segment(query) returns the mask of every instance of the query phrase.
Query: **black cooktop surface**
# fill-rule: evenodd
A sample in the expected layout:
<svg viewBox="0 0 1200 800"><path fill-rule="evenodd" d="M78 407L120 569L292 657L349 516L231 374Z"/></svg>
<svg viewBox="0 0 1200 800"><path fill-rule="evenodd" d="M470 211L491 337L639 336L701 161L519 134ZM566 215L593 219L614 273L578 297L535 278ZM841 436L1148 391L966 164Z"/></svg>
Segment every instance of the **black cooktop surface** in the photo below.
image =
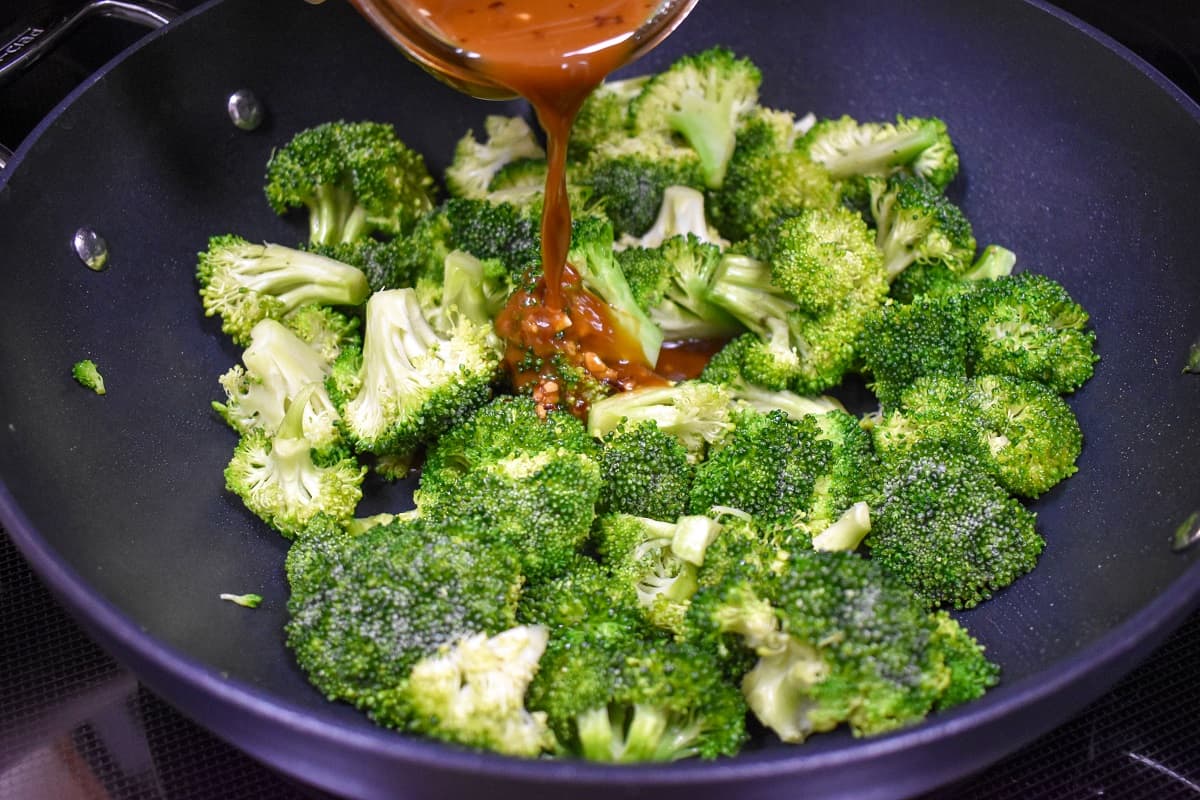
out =
<svg viewBox="0 0 1200 800"><path fill-rule="evenodd" d="M200 798L291 798L324 796L263 766L195 725L147 690L86 637L43 588L6 537L0 531L0 798L110 798L117 800ZM1072 720L980 774L928 796L934 800L1109 797L1160 800L1200 797L1200 679L1200 617L1198 613L1138 670ZM1191 96L1200 99L1200 3L1190 0L1130 3L1119 0L1062 0L1058 5L1088 21L1146 58ZM131 24L109 20L90 21L38 67L0 90L0 143L13 149L68 90L143 33ZM0 8L0 30L6 29L14 12ZM175 3L185 9L198 5L198 0Z"/></svg>

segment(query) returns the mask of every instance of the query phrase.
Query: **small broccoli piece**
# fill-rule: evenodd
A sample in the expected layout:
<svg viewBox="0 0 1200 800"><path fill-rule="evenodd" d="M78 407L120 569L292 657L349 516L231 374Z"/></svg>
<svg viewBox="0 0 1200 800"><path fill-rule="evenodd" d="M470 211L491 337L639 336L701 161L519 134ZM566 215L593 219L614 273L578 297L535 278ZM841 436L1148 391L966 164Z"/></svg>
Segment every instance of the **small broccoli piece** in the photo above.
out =
<svg viewBox="0 0 1200 800"><path fill-rule="evenodd" d="M840 517L812 537L812 549L819 551L854 551L871 529L870 508L867 502L859 501L850 506Z"/></svg>
<svg viewBox="0 0 1200 800"><path fill-rule="evenodd" d="M957 700L968 693L955 684L955 663L939 635L941 619L925 610L919 598L876 565L853 554L794 551L788 557L788 569L781 573L771 595L783 638L758 647L760 659L743 681L743 691L755 715L785 741L800 742L812 733L830 730L845 722L856 736L872 736L921 721L945 695Z"/></svg>
<svg viewBox="0 0 1200 800"><path fill-rule="evenodd" d="M618 327L640 344L646 365L655 365L664 334L637 303L613 252L613 231L611 223L605 218L597 216L584 216L574 221L567 262L579 275L584 287L607 304Z"/></svg>
<svg viewBox="0 0 1200 800"><path fill-rule="evenodd" d="M733 402L738 406L764 413L778 409L793 419L799 419L808 415L819 415L844 408L836 398L826 395L802 395L786 390L770 390L748 382L742 372L739 352L753 343L753 337L741 337L727 345L710 361L700 379L720 385L728 392Z"/></svg>
<svg viewBox="0 0 1200 800"><path fill-rule="evenodd" d="M406 687L406 693L414 713L412 730L436 738L516 756L533 757L555 748L554 737L547 725L545 712L530 713L524 706L525 691L536 673L548 640L548 630L540 626L517 626L491 637L481 633L465 637L452 644L445 644L434 654L426 657L413 666Z"/></svg>
<svg viewBox="0 0 1200 800"><path fill-rule="evenodd" d="M379 724L412 730L419 722L406 690L412 668L423 659L436 654L443 645L482 633L491 636L513 628L522 578L517 555L509 548L480 538L478 530L422 520L394 521L352 537L325 524L305 532L291 548L286 562L291 593L286 641L312 682L330 699L347 701L366 711Z"/></svg>
<svg viewBox="0 0 1200 800"><path fill-rule="evenodd" d="M533 401L522 397L499 396L436 439L427 453L421 476L421 492L443 493L450 497L454 496L456 483L465 475L519 455L531 456L560 449L591 457L598 456L598 446L579 421L568 413L553 410L541 415Z"/></svg>
<svg viewBox="0 0 1200 800"><path fill-rule="evenodd" d="M821 120L811 128L797 145L798 149L826 168L837 181L864 176L889 176L905 168L928 181L940 190L950 183L957 174L959 159L942 120L935 118L906 118L900 115L895 123L859 123L847 115L835 120Z"/></svg>
<svg viewBox="0 0 1200 800"><path fill-rule="evenodd" d="M488 400L499 362L497 341L491 329L460 318L449 335L438 335L425 319L412 288L374 293L367 304L363 350L348 348L336 362L328 382L330 395L340 413L346 434L361 452L406 454L445 431Z"/></svg>
<svg viewBox="0 0 1200 800"><path fill-rule="evenodd" d="M1075 461L1081 450L1083 437L1073 411L1057 393L1040 383L1006 376L985 375L966 381L950 378L923 378L914 383L901 397L902 421L888 420L887 428L893 435L876 435L879 450L888 453L910 449L928 440L963 447L983 460L1000 484L1014 494L1034 498L1076 472ZM911 435L894 435L897 427Z"/></svg>
<svg viewBox="0 0 1200 800"><path fill-rule="evenodd" d="M358 317L348 316L328 307L316 305L309 305L296 310L283 320L284 326L320 355L326 362L332 364L346 346L361 346L360 321Z"/></svg>
<svg viewBox="0 0 1200 800"><path fill-rule="evenodd" d="M543 625L549 629L552 637L566 634L570 631L586 627L611 624L616 620L632 620L634 629L644 627L636 594L631 585L613 580L608 570L590 555L581 553L576 555L566 571L550 580L531 579L523 589L517 611L518 620L523 624Z"/></svg>
<svg viewBox="0 0 1200 800"><path fill-rule="evenodd" d="M746 58L738 58L726 48L717 47L680 58L665 70L651 77L630 106L632 128L636 135L679 133L699 155L707 186L714 188L721 186L731 154L740 118L756 106L762 76L760 70Z"/></svg>
<svg viewBox="0 0 1200 800"><path fill-rule="evenodd" d="M839 409L812 417L819 431L817 439L829 443L831 451L826 468L816 479L807 515L798 525L799 529L810 536L816 549L855 549L870 528L869 508L865 502L873 495L876 466L870 434L860 426L858 418ZM855 506L862 506L852 513Z"/></svg>
<svg viewBox="0 0 1200 800"><path fill-rule="evenodd" d="M666 190L672 186L703 188L704 182L699 159L693 150L676 145L665 137L646 136L611 140L599 146L582 166L576 179L590 189L590 199L598 204L613 223L615 231L622 236L640 237L654 225L662 208Z"/></svg>
<svg viewBox="0 0 1200 800"><path fill-rule="evenodd" d="M313 461L313 444L303 434L303 417L310 404L315 387L310 386L299 393L292 401L277 430L271 434L260 428L253 429L241 438L224 473L226 488L241 498L246 507L287 538L292 538L303 530L316 514L321 513L337 520L350 520L362 495L361 486L366 470L351 456L345 454L322 467Z"/></svg>
<svg viewBox="0 0 1200 800"><path fill-rule="evenodd" d="M253 609L258 607L261 603L263 599L261 595L250 593L244 594L220 593L219 600L228 601L240 606Z"/></svg>
<svg viewBox="0 0 1200 800"><path fill-rule="evenodd" d="M935 704L935 710L945 710L978 698L998 682L999 667L986 658L983 647L955 620L942 610L934 614L937 625L930 643L933 657L941 663L946 683Z"/></svg>
<svg viewBox="0 0 1200 800"><path fill-rule="evenodd" d="M676 438L688 452L690 461L700 461L707 446L721 439L733 427L730 417L730 401L727 393L716 385L686 381L667 387L639 389L616 394L594 403L590 408L587 423L588 432L601 439L622 424L635 426L645 421L652 421L661 429Z"/></svg>
<svg viewBox="0 0 1200 800"><path fill-rule="evenodd" d="M923 178L898 175L886 180L875 178L867 179L870 195L870 212L876 226L876 244L883 255L884 267L890 281L914 263L940 261L954 273L964 273L970 268L976 248L976 242L969 222L958 207L949 201L936 186Z"/></svg>
<svg viewBox="0 0 1200 800"><path fill-rule="evenodd" d="M670 185L663 191L662 202L652 226L641 237L634 237L628 234L623 235L617 244L618 250L630 247L658 248L667 240L675 236L694 237L701 242L723 247L727 244L715 229L709 225L705 217L704 196L693 188L680 185Z"/></svg>
<svg viewBox="0 0 1200 800"><path fill-rule="evenodd" d="M757 523L788 530L808 513L816 480L828 470L832 449L830 443L822 439L816 419L810 416L795 421L779 410L761 414L748 410L735 413L733 430L697 469L691 493L690 507L693 514L709 513L713 507L732 507L752 515Z"/></svg>
<svg viewBox="0 0 1200 800"><path fill-rule="evenodd" d="M1062 395L1076 390L1091 377L1098 357L1094 351L1095 333L1087 328L1089 317L1086 311L1073 300L1062 285L1043 275L1025 273L995 280L971 295L968 300L968 319L973 336L974 370L977 374L1000 374L1040 381Z"/></svg>
<svg viewBox="0 0 1200 800"><path fill-rule="evenodd" d="M604 82L592 92L582 105L572 125L568 150L569 160L578 163L585 161L591 152L600 146L616 140L628 139L629 103L641 92L650 76L639 76L627 79Z"/></svg>
<svg viewBox="0 0 1200 800"><path fill-rule="evenodd" d="M1035 516L995 482L980 459L953 449L925 447L894 460L884 460L878 500L873 503L872 529L865 540L873 561L909 585L932 605L947 604L959 608L973 607L1033 568L1045 544L1034 528Z"/></svg>
<svg viewBox="0 0 1200 800"><path fill-rule="evenodd" d="M293 401L306 389L310 390L302 412L301 431L311 447L323 452L339 447L341 440L338 413L323 384L332 367L321 354L280 323L267 318L252 329L250 346L243 353L244 366L234 366L219 379L227 397L225 403L214 402L212 406L233 429L243 435L259 429L269 437L278 429Z"/></svg>
<svg viewBox="0 0 1200 800"><path fill-rule="evenodd" d="M780 219L794 216L807 208L830 209L838 205L838 196L828 172L794 147L795 123L788 119L780 120L779 113L759 108L751 115L739 133L724 182L719 190L708 193L711 218L723 235L736 241L767 231Z"/></svg>
<svg viewBox="0 0 1200 800"><path fill-rule="evenodd" d="M599 466L590 457L561 448L532 454L513 455L462 475L448 492L436 492L423 485L418 501L421 516L454 522L467 521L484 536L507 543L520 553L523 572L532 579L546 580L566 572L579 548L587 538L595 517L595 508L602 482Z"/></svg>
<svg viewBox="0 0 1200 800"><path fill-rule="evenodd" d="M673 436L659 429L652 420L634 426L618 428L605 436L599 459L603 483L597 508L600 513L618 513L664 520L673 520L686 513L694 468L688 459L687 452Z"/></svg>
<svg viewBox="0 0 1200 800"><path fill-rule="evenodd" d="M688 643L670 642L615 623L589 626L552 637L538 675L530 688L529 707L544 710L564 752L592 761L613 762L668 761L697 756L709 759L737 753L745 739L745 704L736 688L723 679L718 664L709 653Z"/></svg>
<svg viewBox="0 0 1200 800"><path fill-rule="evenodd" d="M91 390L98 395L106 394L104 379L95 363L89 359L85 359L76 363L72 369L72 377L83 387Z"/></svg>
<svg viewBox="0 0 1200 800"><path fill-rule="evenodd" d="M538 216L510 204L495 204L482 200L456 199L449 200L443 207L449 232L447 239L450 244L449 250L463 250L482 260L499 259L508 269L513 281L531 268L540 271L541 256L540 245L540 232ZM438 263L438 275L441 270L447 250Z"/></svg>
<svg viewBox="0 0 1200 800"><path fill-rule="evenodd" d="M487 196L490 185L497 174L505 165L524 159L544 159L546 154L537 141L533 131L523 118L488 115L484 124L487 140L481 144L470 131L457 143L452 162L445 172L446 186L454 197L482 199Z"/></svg>
<svg viewBox="0 0 1200 800"><path fill-rule="evenodd" d="M990 245L983 250L975 263L966 273L957 274L942 261L934 261L914 264L905 269L892 283L889 295L898 302L910 304L916 296L925 295L936 298L965 294L986 285L988 281L1009 275L1016 263L1016 257L1013 252L997 245Z"/></svg>
<svg viewBox="0 0 1200 800"><path fill-rule="evenodd" d="M421 155L404 145L389 124L338 121L301 131L286 145L274 152L267 166L266 197L277 214L302 206L308 208L311 243L328 245L354 241L377 231L390 235L401 235L410 231L418 218L433 206L433 182Z"/></svg>
<svg viewBox="0 0 1200 800"><path fill-rule="evenodd" d="M431 323L439 333L448 334L462 319L477 326L490 326L495 317L503 307L511 289L509 270L497 259L482 260L462 250L454 250L445 257L443 281L436 297L427 297L423 305Z"/></svg>
<svg viewBox="0 0 1200 800"><path fill-rule="evenodd" d="M856 349L861 359L863 370L872 377L871 387L886 409L899 405L901 392L920 377L928 375L965 376L968 372L971 335L962 297L937 298L918 296L908 305L889 303L869 316L860 335Z"/></svg>
<svg viewBox="0 0 1200 800"><path fill-rule="evenodd" d="M256 245L236 236L228 235L210 238L207 250L199 255L197 274L205 316L221 316L223 330L239 345L248 345L251 330L262 319L283 319L297 310L310 304L333 306L355 306L364 302L371 291L362 270L320 255L273 244Z"/></svg>
<svg viewBox="0 0 1200 800"><path fill-rule="evenodd" d="M859 216L839 207L831 211L808 210L782 223L772 239L770 265L744 255L727 256L721 263L711 290L713 299L759 336L760 343L746 345L741 355L741 371L748 380L770 389L788 388L801 393L815 393L838 384L855 361L857 339L867 321L882 303L888 287L877 253Z"/></svg>
<svg viewBox="0 0 1200 800"><path fill-rule="evenodd" d="M692 339L721 339L742 332L743 328L735 318L710 299L709 290L721 258L719 247L702 242L693 235L668 238L658 249L630 248L617 253L617 260L640 307L645 309L669 340Z"/></svg>

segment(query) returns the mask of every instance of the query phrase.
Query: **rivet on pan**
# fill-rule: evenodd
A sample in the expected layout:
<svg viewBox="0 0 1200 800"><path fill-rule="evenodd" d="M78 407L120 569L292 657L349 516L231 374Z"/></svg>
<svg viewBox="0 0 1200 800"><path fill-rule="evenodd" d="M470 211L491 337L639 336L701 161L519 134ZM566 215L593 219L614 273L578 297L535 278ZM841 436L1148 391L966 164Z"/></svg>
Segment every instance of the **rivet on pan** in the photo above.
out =
<svg viewBox="0 0 1200 800"><path fill-rule="evenodd" d="M78 229L74 234L72 242L74 251L84 264L90 269L99 272L107 267L108 251L107 241L91 227L85 226Z"/></svg>
<svg viewBox="0 0 1200 800"><path fill-rule="evenodd" d="M234 125L240 129L248 131L255 130L263 123L264 111L262 103L252 91L243 89L235 92L227 99L227 112Z"/></svg>
<svg viewBox="0 0 1200 800"><path fill-rule="evenodd" d="M1177 552L1181 552L1200 542L1200 511L1192 513L1176 530L1172 540L1172 548Z"/></svg>

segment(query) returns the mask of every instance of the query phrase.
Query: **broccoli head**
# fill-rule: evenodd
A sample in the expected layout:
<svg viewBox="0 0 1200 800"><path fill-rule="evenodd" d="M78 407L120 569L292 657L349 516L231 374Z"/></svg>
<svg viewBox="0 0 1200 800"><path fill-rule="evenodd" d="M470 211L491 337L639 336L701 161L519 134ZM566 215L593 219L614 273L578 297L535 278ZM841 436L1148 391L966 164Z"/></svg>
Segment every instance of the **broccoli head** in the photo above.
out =
<svg viewBox="0 0 1200 800"><path fill-rule="evenodd" d="M838 119L818 121L797 144L798 149L826 168L835 180L845 180L863 176L888 176L904 169L924 178L940 190L945 188L958 173L959 159L942 120L935 118L906 118L900 115L895 123L859 123L848 115Z"/></svg>
<svg viewBox="0 0 1200 800"><path fill-rule="evenodd" d="M491 184L499 171L506 165L525 159L545 159L545 154L528 123L523 118L489 115L485 120L486 141L480 143L471 130L457 143L452 162L446 169L446 184L451 194L456 197L479 199L486 198Z"/></svg>
<svg viewBox="0 0 1200 800"><path fill-rule="evenodd" d="M692 381L686 381L667 387L645 388L612 395L593 404L589 410L587 425L588 431L597 438L602 438L621 425L634 426L646 421L651 421L682 444L693 463L701 460L708 445L721 439L732 427L730 416L730 400L728 394L716 385Z"/></svg>
<svg viewBox="0 0 1200 800"><path fill-rule="evenodd" d="M890 179L869 178L870 212L876 226L876 244L883 255L883 263L890 281L912 264L939 261L955 273L968 272L975 256L976 242L970 224L959 208L947 199L935 185L920 177L897 175Z"/></svg>
<svg viewBox="0 0 1200 800"><path fill-rule="evenodd" d="M885 408L896 407L904 390L924 375L964 376L968 374L972 338L962 297L937 298L919 295L908 305L888 303L867 317L856 347L863 369L871 378L871 387Z"/></svg>
<svg viewBox="0 0 1200 800"><path fill-rule="evenodd" d="M694 468L688 459L687 452L675 437L661 430L653 421L648 420L634 426L620 427L605 436L599 458L603 483L597 508L600 513L616 513L647 517L658 520L673 520L686 513Z"/></svg>

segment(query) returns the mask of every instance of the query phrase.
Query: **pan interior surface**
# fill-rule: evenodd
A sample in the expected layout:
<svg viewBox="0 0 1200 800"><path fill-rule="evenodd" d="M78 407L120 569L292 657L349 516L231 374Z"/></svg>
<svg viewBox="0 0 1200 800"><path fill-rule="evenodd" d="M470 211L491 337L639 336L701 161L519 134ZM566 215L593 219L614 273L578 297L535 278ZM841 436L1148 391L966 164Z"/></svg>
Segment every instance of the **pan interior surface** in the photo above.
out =
<svg viewBox="0 0 1200 800"><path fill-rule="evenodd" d="M602 791L607 777L622 784L746 780L761 788L771 776L819 772L841 761L871 758L874 745L835 735L794 750L762 744L736 762L608 772L560 764L519 764L404 739L375 728L352 708L326 702L306 681L283 644L287 589L281 566L288 546L224 491L222 473L237 439L208 407L220 394L216 380L240 355L201 312L194 281L195 257L210 235L225 233L288 244L305 238L299 218L276 218L261 194L264 166L273 148L304 127L338 118L386 120L441 173L459 136L491 113L526 114L523 103L483 104L444 88L402 58L344 3L309 5L287 0L228 0L173 26L119 63L66 107L23 152L0 192L0 371L0 510L17 543L106 643L159 680L153 687L229 737L240 711L288 734L276 764L330 785L337 759L370 755L371 768L341 787L372 795L382 764L416 763L450 772L467 764L515 782L578 780L580 791ZM1130 648L1129 622L1174 586L1169 612L1177 618L1200 588L1195 552L1173 553L1170 534L1199 504L1200 380L1179 374L1190 344L1200 333L1200 227L1193 224L1200 183L1198 113L1119 53L1034 4L996 0L965 4L936 0L889 6L865 1L743 4L706 0L667 42L629 71L656 69L681 53L719 43L752 57L764 72L762 104L825 116L937 115L946 120L964 167L949 193L970 217L981 246L995 241L1017 252L1019 266L1057 278L1091 312L1102 358L1092 381L1070 399L1087 439L1078 474L1033 504L1048 545L1037 570L962 619L1005 670L996 697L956 713L953 720L1009 731L994 758L1033 734L1019 728L1021 697L1071 664L1077 670L1119 631ZM230 124L224 100L238 89L252 89L267 105L267 124L249 133ZM109 268L92 273L71 252L71 236L88 224L110 244ZM411 483L368 487L362 513L411 507ZM82 390L70 378L72 363L95 359L109 387L103 398ZM891 738L912 749L936 748L952 731L936 724ZM217 599L221 592L262 594L265 602L253 613ZM305 739L334 747L316 775L298 757L322 758ZM221 685L230 688L210 717L200 708ZM1091 676L1098 693L1115 675ZM1145 637L1166 633L1151 619Z"/></svg>

